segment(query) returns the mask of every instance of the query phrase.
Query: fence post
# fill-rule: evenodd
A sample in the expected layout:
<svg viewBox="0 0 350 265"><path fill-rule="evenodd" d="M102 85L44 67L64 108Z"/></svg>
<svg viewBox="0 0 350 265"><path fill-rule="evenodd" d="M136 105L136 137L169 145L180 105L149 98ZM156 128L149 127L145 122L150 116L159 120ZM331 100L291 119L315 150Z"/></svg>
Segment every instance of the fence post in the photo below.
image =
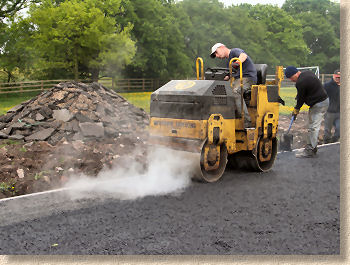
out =
<svg viewBox="0 0 350 265"><path fill-rule="evenodd" d="M323 85L324 82L324 74L321 74L321 81Z"/></svg>
<svg viewBox="0 0 350 265"><path fill-rule="evenodd" d="M130 87L130 79L128 79L128 86L127 88L129 91Z"/></svg>
<svg viewBox="0 0 350 265"><path fill-rule="evenodd" d="M114 77L112 77L112 90L114 90Z"/></svg>
<svg viewBox="0 0 350 265"><path fill-rule="evenodd" d="M41 90L43 90L44 89L43 84L43 79L41 82Z"/></svg>
<svg viewBox="0 0 350 265"><path fill-rule="evenodd" d="M145 79L143 77L142 82L142 90L146 89L145 88Z"/></svg>

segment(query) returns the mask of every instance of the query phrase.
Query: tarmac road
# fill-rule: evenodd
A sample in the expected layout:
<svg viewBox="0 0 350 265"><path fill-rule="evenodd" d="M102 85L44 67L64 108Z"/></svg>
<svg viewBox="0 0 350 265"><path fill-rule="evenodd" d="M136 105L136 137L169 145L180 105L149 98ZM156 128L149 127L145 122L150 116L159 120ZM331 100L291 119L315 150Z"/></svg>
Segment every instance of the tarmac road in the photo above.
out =
<svg viewBox="0 0 350 265"><path fill-rule="evenodd" d="M45 200L36 196L25 199L14 209L12 200L0 201L0 254L162 254L212 254L216 255L233 254L323 254L332 255L340 253L340 165L339 144L320 147L317 159L297 159L289 152L279 154L272 171L265 173L254 173L242 171L227 171L221 181L211 184L194 183L181 194L154 197L150 196L138 200L128 201L113 200L65 202L65 197L54 193L46 195Z"/></svg>

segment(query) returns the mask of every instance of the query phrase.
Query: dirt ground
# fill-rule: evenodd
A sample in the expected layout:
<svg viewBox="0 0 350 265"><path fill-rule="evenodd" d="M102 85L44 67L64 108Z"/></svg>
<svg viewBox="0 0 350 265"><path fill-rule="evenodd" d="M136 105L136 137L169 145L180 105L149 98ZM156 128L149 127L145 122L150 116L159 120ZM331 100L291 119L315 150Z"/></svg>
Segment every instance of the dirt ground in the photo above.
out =
<svg viewBox="0 0 350 265"><path fill-rule="evenodd" d="M84 142L80 141L75 141L72 143L62 141L58 144L53 146L44 141L31 142L27 143L19 140L0 140L0 199L3 198L47 190L62 187L69 178L70 175L84 174L90 176L96 176L104 167L121 166L127 166L128 162L135 159L145 166L145 158L147 146L145 139L145 135L135 138L134 136L123 135L109 140ZM293 149L300 148L305 145L306 124L307 120L307 113L299 114L290 131L294 136L293 145ZM279 135L287 130L290 122L290 116L280 116L279 127ZM135 155L132 151L136 149L141 151ZM323 124L320 133L320 139L323 135Z"/></svg>

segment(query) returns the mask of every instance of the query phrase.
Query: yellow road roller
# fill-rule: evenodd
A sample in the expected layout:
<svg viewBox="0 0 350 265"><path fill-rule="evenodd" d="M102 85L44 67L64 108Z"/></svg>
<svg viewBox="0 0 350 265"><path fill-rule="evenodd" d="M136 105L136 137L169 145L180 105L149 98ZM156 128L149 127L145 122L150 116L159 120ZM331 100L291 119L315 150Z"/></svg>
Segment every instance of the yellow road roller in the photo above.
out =
<svg viewBox="0 0 350 265"><path fill-rule="evenodd" d="M214 182L221 178L227 166L238 168L243 167L257 171L268 171L273 165L277 151L277 135L279 115L279 105L282 101L279 94L281 82L284 75L282 66L277 66L274 80L266 80L267 64L255 64L259 78L257 84L251 86L251 90L243 93L242 70L242 64L238 58L230 59L229 68L209 68L204 72L203 62L202 58L196 59L197 80L172 80L151 94L150 111L150 143L167 147L181 152L183 159L190 160L193 168L191 174L194 179L206 182ZM234 80L232 76L232 64L237 59L240 63L241 93L233 93L232 84ZM245 102L254 128L244 128L244 115L243 106ZM229 81L223 81L226 75L230 76Z"/></svg>

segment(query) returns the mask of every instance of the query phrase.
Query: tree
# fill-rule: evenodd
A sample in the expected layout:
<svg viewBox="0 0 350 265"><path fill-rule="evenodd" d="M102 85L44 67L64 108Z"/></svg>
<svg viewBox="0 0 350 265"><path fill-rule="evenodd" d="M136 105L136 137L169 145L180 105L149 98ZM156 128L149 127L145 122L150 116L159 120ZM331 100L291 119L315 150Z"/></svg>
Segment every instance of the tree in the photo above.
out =
<svg viewBox="0 0 350 265"><path fill-rule="evenodd" d="M148 0L150 1L136 0L132 1L123 1L124 11L123 15L115 19L123 24L132 22L134 26L131 32L133 38L137 43L137 52L132 63L125 68L124 75L128 77L137 77L160 78L165 79L182 77L189 73L190 69L190 60L184 52L185 46L184 41L184 37L181 31L178 20L173 15L177 11L176 7L170 1Z"/></svg>
<svg viewBox="0 0 350 265"><path fill-rule="evenodd" d="M303 64L309 51L307 46L303 38L302 29L302 25L299 20L294 19L290 14L276 6L270 5L258 5L249 7L249 16L259 21L265 25L265 48L264 46L266 60L275 65L288 65L286 64L298 65Z"/></svg>
<svg viewBox="0 0 350 265"><path fill-rule="evenodd" d="M37 51L38 59L36 62L36 67L41 70L42 76L48 78L76 78L90 77L94 80L97 80L101 70L109 70L120 67L124 64L130 63L131 59L134 55L135 51L134 43L129 36L132 26L130 23L122 29L115 23L115 19L107 13L114 13L120 6L120 0L100 1L88 0L84 1L80 0L65 1L57 4L48 0L44 0L40 6L32 5L29 13L33 31L34 31L32 38L33 44Z"/></svg>
<svg viewBox="0 0 350 265"><path fill-rule="evenodd" d="M8 18L12 16L17 12L23 8L24 8L26 3L30 1L24 0L1 0L0 3L0 20L5 19L3 18Z"/></svg>
<svg viewBox="0 0 350 265"><path fill-rule="evenodd" d="M28 45L29 47L28 37L30 34L29 24L22 20L15 22L13 21L5 26L2 33L6 40L3 43L2 48L0 54L0 67L7 75L7 82L15 81L14 71L18 70L24 72L29 68L26 67L30 64L31 58L31 53L29 52Z"/></svg>
<svg viewBox="0 0 350 265"><path fill-rule="evenodd" d="M276 50L275 45L280 45L280 40L287 36L276 36L272 33L267 32L270 30L276 32L282 28L275 29L273 25L269 25L262 17L266 6L262 6L258 9L251 5L247 4L236 6L233 5L227 8L216 0L185 0L178 3L190 21L190 26L186 27L184 31L185 37L188 40L187 45L186 53L192 58L199 56L203 57L206 66L214 66L218 65L226 67L226 62L221 62L218 60L214 60L209 57L211 47L214 43L219 42L223 43L230 48L240 47L252 58L255 63L266 63L270 65L270 69L274 70L274 65L281 64L282 58ZM278 9L269 11L277 17ZM273 38L278 39L273 42ZM262 14L254 14L259 12Z"/></svg>
<svg viewBox="0 0 350 265"><path fill-rule="evenodd" d="M322 72L332 72L339 67L340 61L340 9L339 4L326 0L287 0L282 8L288 12L295 19L299 20L302 24L302 31L303 37L310 51L307 56L304 65L319 65Z"/></svg>

